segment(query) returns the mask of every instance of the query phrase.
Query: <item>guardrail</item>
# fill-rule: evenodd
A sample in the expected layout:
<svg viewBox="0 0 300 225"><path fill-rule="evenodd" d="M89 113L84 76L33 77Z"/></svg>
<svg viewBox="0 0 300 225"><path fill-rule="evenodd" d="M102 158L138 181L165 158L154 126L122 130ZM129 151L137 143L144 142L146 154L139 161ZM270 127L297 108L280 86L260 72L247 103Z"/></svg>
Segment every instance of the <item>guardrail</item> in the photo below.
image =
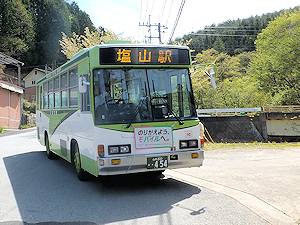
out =
<svg viewBox="0 0 300 225"><path fill-rule="evenodd" d="M234 113L236 116L239 113L253 112L258 113L256 112L261 112L261 107L256 107L258 108L236 108L218 109L197 109L197 116L199 117L203 117L212 116L206 114L215 114L215 116L218 116L218 113Z"/></svg>
<svg viewBox="0 0 300 225"><path fill-rule="evenodd" d="M276 112L281 112L285 113L283 112L289 113L296 112L300 112L300 105L288 105L284 106L264 106L263 109L264 112L269 112L267 113Z"/></svg>

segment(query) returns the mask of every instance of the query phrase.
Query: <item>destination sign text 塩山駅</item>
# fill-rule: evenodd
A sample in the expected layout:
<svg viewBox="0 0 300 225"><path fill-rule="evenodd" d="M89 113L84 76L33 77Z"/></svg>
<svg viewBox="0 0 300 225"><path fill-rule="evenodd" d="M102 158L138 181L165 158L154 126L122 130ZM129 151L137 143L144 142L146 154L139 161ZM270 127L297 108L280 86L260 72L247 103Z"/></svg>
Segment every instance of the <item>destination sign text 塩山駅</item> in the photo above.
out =
<svg viewBox="0 0 300 225"><path fill-rule="evenodd" d="M189 49L164 48L150 47L145 48L139 47L122 47L118 48L100 48L100 64L103 65L190 65Z"/></svg>

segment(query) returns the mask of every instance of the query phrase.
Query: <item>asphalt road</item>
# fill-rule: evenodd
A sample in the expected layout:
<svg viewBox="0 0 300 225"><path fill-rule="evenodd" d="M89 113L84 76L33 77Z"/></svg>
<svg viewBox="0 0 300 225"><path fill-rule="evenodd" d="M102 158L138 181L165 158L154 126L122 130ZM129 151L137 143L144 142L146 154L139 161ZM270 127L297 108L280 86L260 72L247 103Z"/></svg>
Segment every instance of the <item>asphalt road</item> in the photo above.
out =
<svg viewBox="0 0 300 225"><path fill-rule="evenodd" d="M263 225L269 223L259 215L227 194L221 193L197 184L191 178L195 177L203 168L192 169L191 173L197 174L188 178L180 176L176 177L176 174L190 173L186 171L166 171L166 178L162 180L146 180L144 176L119 176L109 179L91 179L85 182L80 182L77 178L73 167L68 163L60 159L54 160L47 159L44 149L37 140L35 129L30 131L0 136L0 191L0 224L14 225L33 224L73 224L78 225L85 224L89 225L102 224L172 224L201 224L252 224Z"/></svg>

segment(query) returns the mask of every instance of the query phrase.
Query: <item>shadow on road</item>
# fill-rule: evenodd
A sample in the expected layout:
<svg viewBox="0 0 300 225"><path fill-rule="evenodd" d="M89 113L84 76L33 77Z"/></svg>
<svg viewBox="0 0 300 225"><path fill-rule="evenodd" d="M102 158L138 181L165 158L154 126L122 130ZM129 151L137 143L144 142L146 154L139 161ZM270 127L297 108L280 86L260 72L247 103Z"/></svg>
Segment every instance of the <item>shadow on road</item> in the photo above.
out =
<svg viewBox="0 0 300 225"><path fill-rule="evenodd" d="M59 159L55 160L48 160L44 152L31 152L3 158L19 209L23 221L27 223L52 222L48 224L57 224L61 222L65 222L65 224L86 224L90 225L95 224L102 224L152 216L167 213L175 205L179 202L201 192L200 188L172 179L165 179L161 180L149 179L145 179L143 175L133 175L115 176L109 179L97 178L91 178L89 181L81 182L77 179L74 169L68 162Z"/></svg>

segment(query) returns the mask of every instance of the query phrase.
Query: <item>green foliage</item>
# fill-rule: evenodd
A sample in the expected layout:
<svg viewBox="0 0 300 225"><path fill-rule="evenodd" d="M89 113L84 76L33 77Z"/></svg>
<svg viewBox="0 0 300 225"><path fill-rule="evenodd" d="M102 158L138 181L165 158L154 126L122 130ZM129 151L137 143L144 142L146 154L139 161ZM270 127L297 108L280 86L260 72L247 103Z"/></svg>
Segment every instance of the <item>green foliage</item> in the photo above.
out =
<svg viewBox="0 0 300 225"><path fill-rule="evenodd" d="M46 64L50 65L54 62L61 64L65 62L66 58L61 52L59 41L61 38L61 33L63 32L69 36L73 32L80 34L84 34L84 30L87 26L92 31L96 30L88 15L85 12L81 11L74 1L70 4L63 0L0 0L0 51L25 63L27 67Z"/></svg>
<svg viewBox="0 0 300 225"><path fill-rule="evenodd" d="M82 11L78 6L76 2L72 2L71 4L67 4L67 6L70 12L69 18L70 18L71 27L71 31L74 32L79 35L83 35L85 31L85 28L88 27L91 32L95 32L96 30L96 29L90 19L89 15Z"/></svg>
<svg viewBox="0 0 300 225"><path fill-rule="evenodd" d="M281 10L282 11L271 13L265 14L261 16L257 16L244 19L233 20L229 20L225 22L221 23L217 25L213 24L210 26L205 27L205 29L196 32L192 32L188 34L183 36L183 40L188 40L193 39L190 44L190 48L195 50L195 55L209 49L213 48L219 51L221 51L231 56L247 51L255 51L255 44L256 36L264 29L268 26L269 22L273 20L285 11ZM296 7L293 9L286 10L291 12L295 11L299 7Z"/></svg>
<svg viewBox="0 0 300 225"><path fill-rule="evenodd" d="M16 58L21 58L22 54L26 53L32 45L34 36L33 22L31 16L25 7L20 0L13 0L15 1L7 0L1 0L0 3L0 46L1 52Z"/></svg>
<svg viewBox="0 0 300 225"><path fill-rule="evenodd" d="M0 133L3 133L4 132L4 128L2 127L0 127Z"/></svg>
<svg viewBox="0 0 300 225"><path fill-rule="evenodd" d="M255 43L257 49L255 53L255 56L251 62L249 74L253 75L264 92L268 94L272 97L270 103L278 105L300 105L300 69L298 65L300 64L300 44L299 40L300 26L300 10L296 11L291 13L285 13L269 24L269 26L260 33Z"/></svg>
<svg viewBox="0 0 300 225"><path fill-rule="evenodd" d="M36 111L36 105L33 101L32 103L26 100L27 99L22 99L22 106L23 112L28 113L26 114L35 113Z"/></svg>
<svg viewBox="0 0 300 225"><path fill-rule="evenodd" d="M88 27L86 27L84 33L84 35L79 35L74 32L73 33L73 37L69 37L64 33L62 33L62 38L59 42L61 46L61 51L67 58L68 59L72 59L70 58L81 50L85 48L89 48L98 45L102 42L106 42L110 40L125 40L120 37L120 35L114 33L113 31L101 28L98 28L94 31L90 31Z"/></svg>
<svg viewBox="0 0 300 225"><path fill-rule="evenodd" d="M69 18L70 13L65 2L62 0L30 0L30 11L36 26L36 34L35 38L36 44L34 50L36 58L35 64L39 65L50 64L55 60L59 60L60 47L58 41L61 37L61 31L70 34L71 32L71 26Z"/></svg>
<svg viewBox="0 0 300 225"><path fill-rule="evenodd" d="M210 85L209 77L205 74L204 70L208 71L211 68L203 68L194 70L191 74L197 108L231 108L235 107L239 108L246 107L257 107L265 105L268 97L262 90L259 90L256 81L252 79L252 77L247 75L245 71L246 71L253 56L251 53L245 53L235 56L231 56L222 52L220 53L214 49L210 49L198 54L197 55L195 60L196 64L214 63L217 66L216 77L217 88L215 89Z"/></svg>
<svg viewBox="0 0 300 225"><path fill-rule="evenodd" d="M23 125L22 126L21 124L20 129L28 129L29 127L29 125L27 124Z"/></svg>

